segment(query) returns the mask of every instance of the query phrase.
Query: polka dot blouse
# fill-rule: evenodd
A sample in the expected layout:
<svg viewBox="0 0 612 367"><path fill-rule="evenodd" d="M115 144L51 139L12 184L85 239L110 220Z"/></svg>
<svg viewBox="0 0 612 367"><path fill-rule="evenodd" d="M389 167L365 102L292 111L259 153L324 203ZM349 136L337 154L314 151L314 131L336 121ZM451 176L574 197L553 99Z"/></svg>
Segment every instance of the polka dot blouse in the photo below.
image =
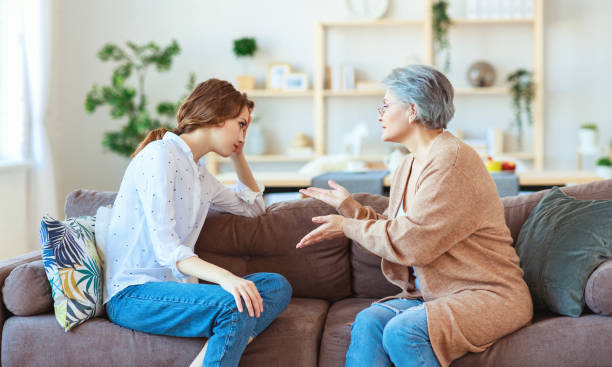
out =
<svg viewBox="0 0 612 367"><path fill-rule="evenodd" d="M168 131L162 139L149 143L130 163L126 171L113 207L106 239L106 255L104 303L126 286L154 281L168 281L191 282L195 280L177 270L176 263L194 255L193 249L210 207L235 214L253 217L264 213L263 186L259 183L260 192L254 192L239 181L233 190L219 182L206 168L203 159L196 165L190 147L176 134Z"/></svg>

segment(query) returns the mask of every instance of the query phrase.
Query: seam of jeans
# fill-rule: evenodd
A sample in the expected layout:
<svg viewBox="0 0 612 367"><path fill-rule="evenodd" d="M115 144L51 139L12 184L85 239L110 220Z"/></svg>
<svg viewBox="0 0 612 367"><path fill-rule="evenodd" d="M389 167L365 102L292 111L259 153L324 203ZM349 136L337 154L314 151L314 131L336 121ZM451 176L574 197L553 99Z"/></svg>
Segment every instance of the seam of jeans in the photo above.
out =
<svg viewBox="0 0 612 367"><path fill-rule="evenodd" d="M228 348L229 339L235 337L236 332L237 328L236 324L237 314L233 312L231 314L231 324L230 329L231 335L226 337L225 339L225 343L223 347L221 355L219 358L219 363L221 366L221 363L225 355Z"/></svg>
<svg viewBox="0 0 612 367"><path fill-rule="evenodd" d="M125 298L140 300L153 301L158 301L172 303L192 305L201 305L221 307L227 308L231 308L231 306L224 305L212 302L208 302L204 299L192 302L181 300L176 300L164 298L156 297L147 297L127 295L126 294Z"/></svg>

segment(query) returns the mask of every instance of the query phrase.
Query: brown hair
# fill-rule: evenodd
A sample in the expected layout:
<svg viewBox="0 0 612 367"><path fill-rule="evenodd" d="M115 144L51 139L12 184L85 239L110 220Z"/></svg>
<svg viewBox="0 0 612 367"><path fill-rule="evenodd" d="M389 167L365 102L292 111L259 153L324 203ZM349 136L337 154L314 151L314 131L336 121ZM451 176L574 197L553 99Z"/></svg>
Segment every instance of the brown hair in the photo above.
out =
<svg viewBox="0 0 612 367"><path fill-rule="evenodd" d="M176 117L178 126L171 131L178 135L190 132L202 127L220 126L225 120L238 117L243 108L246 106L251 110L254 106L254 102L248 99L246 93L242 93L235 89L230 82L212 78L198 84L183 103L179 109ZM154 130L150 131L131 156L133 158L150 142L161 139L165 133L170 130L163 128L159 128Z"/></svg>

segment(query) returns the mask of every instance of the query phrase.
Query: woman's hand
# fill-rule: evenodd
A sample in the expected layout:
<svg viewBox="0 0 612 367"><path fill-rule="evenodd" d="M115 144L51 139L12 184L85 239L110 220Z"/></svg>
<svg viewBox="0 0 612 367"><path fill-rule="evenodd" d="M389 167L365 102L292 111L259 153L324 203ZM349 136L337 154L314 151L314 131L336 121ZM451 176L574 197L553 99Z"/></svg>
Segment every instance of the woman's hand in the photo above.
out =
<svg viewBox="0 0 612 367"><path fill-rule="evenodd" d="M344 237L343 226L346 219L340 215L326 215L328 216L315 217L311 218L314 223L321 223L321 225L302 238L295 248L301 248L329 239Z"/></svg>
<svg viewBox="0 0 612 367"><path fill-rule="evenodd" d="M332 180L328 180L328 185L333 189L331 190L318 188L314 187L310 187L306 189L300 189L299 192L307 196L314 198L323 202L337 209L342 203L342 202L352 195L343 187Z"/></svg>
<svg viewBox="0 0 612 367"><path fill-rule="evenodd" d="M219 284L226 291L233 295L239 312L243 312L243 308L241 298L244 300L250 317L260 317L261 312L263 312L263 301L254 283L251 281L241 278L230 273L227 277L222 280Z"/></svg>

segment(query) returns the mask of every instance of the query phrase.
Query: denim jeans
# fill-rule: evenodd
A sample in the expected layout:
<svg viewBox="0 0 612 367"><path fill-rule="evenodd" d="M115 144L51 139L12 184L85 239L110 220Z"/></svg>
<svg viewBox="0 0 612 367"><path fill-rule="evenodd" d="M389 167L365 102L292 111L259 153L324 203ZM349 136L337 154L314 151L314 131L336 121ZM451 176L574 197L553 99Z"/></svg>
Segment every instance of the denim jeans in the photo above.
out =
<svg viewBox="0 0 612 367"><path fill-rule="evenodd" d="M397 367L412 366L424 366L431 367L440 366L431 346L428 333L426 309L422 301L407 299L395 299L382 303L376 303L358 313L351 327L351 339L349 349L346 356L346 367L368 366L385 367L393 364Z"/></svg>
<svg viewBox="0 0 612 367"><path fill-rule="evenodd" d="M243 277L254 282L263 300L263 311L259 318L249 316L245 306L243 312L239 312L233 296L218 285L181 283L175 282L153 282L130 286L120 291L107 302L106 307L109 318L114 323L127 328L148 333L171 336L208 338L208 346L202 366L238 366L240 358L250 338L259 335L287 306L291 297L292 289L288 281L281 275L273 273L256 273Z"/></svg>

